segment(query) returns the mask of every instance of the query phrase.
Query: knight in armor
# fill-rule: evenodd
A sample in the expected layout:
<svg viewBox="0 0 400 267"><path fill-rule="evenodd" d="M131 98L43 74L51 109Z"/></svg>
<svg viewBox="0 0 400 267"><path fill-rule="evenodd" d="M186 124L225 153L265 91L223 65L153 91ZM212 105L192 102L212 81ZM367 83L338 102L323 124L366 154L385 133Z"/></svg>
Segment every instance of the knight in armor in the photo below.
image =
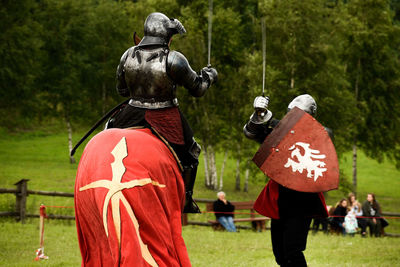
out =
<svg viewBox="0 0 400 267"><path fill-rule="evenodd" d="M296 191L285 187L270 179L266 186L255 203L254 208L260 213L271 218L271 238L274 256L279 266L307 266L303 252L306 248L307 239L309 228L312 218L324 218L328 216L324 197L322 193L309 193ZM269 97L257 96L254 101L253 106L255 110L250 119L245 125L243 130L246 137L260 143L267 137L278 124L280 121L274 118L272 112L268 110ZM308 94L304 94L296 97L288 106L288 111L295 107L299 108L315 117L317 110L317 105L314 99ZM331 129L325 128L332 139Z"/></svg>
<svg viewBox="0 0 400 267"><path fill-rule="evenodd" d="M177 51L170 50L169 46L173 35L186 33L185 29L179 20L173 18L169 18L164 14L156 12L149 15L144 24L144 36L138 44L128 49L122 56L116 72L117 91L121 96L130 98L128 104L121 108L119 112L108 121L106 128L125 128L139 126L149 127L166 139L177 155L183 168L182 176L185 184L186 198L184 209L184 213L196 213L201 212L192 198L198 163L198 159L201 148L193 137L193 132L185 118L178 107L178 101L176 97L176 89L178 85L187 89L192 96L197 97L203 96L209 87L217 81L217 71L210 67L203 67L199 73L194 72L184 55Z"/></svg>

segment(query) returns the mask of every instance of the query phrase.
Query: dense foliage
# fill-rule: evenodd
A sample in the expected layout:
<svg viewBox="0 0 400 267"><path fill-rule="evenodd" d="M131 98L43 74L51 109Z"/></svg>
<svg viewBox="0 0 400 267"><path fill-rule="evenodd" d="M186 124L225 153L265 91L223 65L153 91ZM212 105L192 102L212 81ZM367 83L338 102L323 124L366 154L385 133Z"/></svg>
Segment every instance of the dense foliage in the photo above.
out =
<svg viewBox="0 0 400 267"><path fill-rule="evenodd" d="M260 18L266 17L266 92L271 98L270 108L279 119L285 114L287 105L295 95L306 93L313 95L318 103L318 120L326 126L332 128L335 134L335 143L339 153L351 149L353 144L362 147L370 156L381 159L387 156L400 162L400 75L399 48L400 40L399 15L400 3L395 0L349 0L345 1L321 0L250 0L234 1L214 0L211 63L219 71L219 81L203 98L193 99L182 89L178 92L182 109L203 146L229 152L235 158L246 159L255 151L256 145L243 140L242 127L252 112L252 99L262 92L262 52ZM187 35L175 37L171 48L184 53L194 69L198 70L207 64L208 0L152 0L122 1L100 0L5 0L0 7L0 123L10 129L23 128L57 119L69 122L90 125L106 111L122 100L115 91L115 69L123 52L133 44L132 36L134 31L143 34L143 23L149 12L158 11L179 19L187 30Z"/></svg>

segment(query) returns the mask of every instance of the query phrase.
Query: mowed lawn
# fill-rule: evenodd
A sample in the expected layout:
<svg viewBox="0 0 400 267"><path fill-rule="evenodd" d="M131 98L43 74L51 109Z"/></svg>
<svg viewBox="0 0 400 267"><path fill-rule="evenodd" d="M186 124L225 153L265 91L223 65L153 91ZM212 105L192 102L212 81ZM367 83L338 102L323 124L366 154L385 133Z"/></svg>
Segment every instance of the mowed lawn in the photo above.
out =
<svg viewBox="0 0 400 267"><path fill-rule="evenodd" d="M73 192L77 164L70 164L68 158L67 134L63 133L48 134L43 132L16 134L10 135L0 130L0 188L15 188L14 183L21 179L29 179L28 188L34 190ZM45 253L51 258L47 261L35 262L35 251L39 245L39 219L30 219L23 225L10 218L0 218L0 266L36 266L40 265L61 266L80 266L80 257L74 221L46 221L45 230ZM269 232L257 233L250 230L242 230L238 233L216 232L208 227L185 226L182 231L193 266L276 266L272 252ZM309 234L308 248L305 253L310 266L399 266L400 258L400 238L368 238L362 239L358 236L353 238L319 233L315 235ZM362 202L367 192L374 192L384 211L400 212L400 173L390 162L378 163L359 153L359 197ZM234 187L235 160L229 160L225 172L224 189L229 200L254 200L265 184L263 179L251 179L248 192L235 192ZM39 204L73 207L73 198L29 195L27 206L28 212L38 214ZM205 189L201 159L200 168L195 190L195 197L216 199L216 192ZM13 211L15 204L15 196L11 194L0 194L0 211ZM338 190L328 193L327 203L332 205L346 194ZM400 234L400 219L389 219L390 225L385 231ZM341 162L341 166L347 175L351 175L351 156L347 155ZM73 208L49 208L48 213L73 215ZM190 220L205 221L213 215L200 214L190 216ZM74 135L76 142L83 134L79 133ZM78 151L76 157L78 162L83 146ZM219 169L221 160L217 162Z"/></svg>
<svg viewBox="0 0 400 267"><path fill-rule="evenodd" d="M80 255L74 223L46 222L45 227L45 253L50 259L34 262L35 251L38 247L39 241L39 234L38 220L30 220L25 225L2 219L0 223L1 238L0 245L0 266L80 266ZM237 233L231 233L220 231L213 231L210 227L194 226L185 226L182 231L192 265L200 267L221 266L277 266L273 257L269 231L260 233L249 230L241 230ZM308 241L308 246L305 253L309 266L399 266L400 238L377 238L343 237L335 235L325 235L321 233L314 235L310 233Z"/></svg>

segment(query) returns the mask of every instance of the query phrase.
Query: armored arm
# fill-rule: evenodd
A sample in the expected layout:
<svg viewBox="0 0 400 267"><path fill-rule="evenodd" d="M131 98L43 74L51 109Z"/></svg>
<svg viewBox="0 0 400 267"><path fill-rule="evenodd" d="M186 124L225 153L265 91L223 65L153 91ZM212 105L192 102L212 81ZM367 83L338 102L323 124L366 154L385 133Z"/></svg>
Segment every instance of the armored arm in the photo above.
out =
<svg viewBox="0 0 400 267"><path fill-rule="evenodd" d="M122 56L119 64L117 68L116 75L116 87L118 94L124 97L129 97L130 95L130 93L127 85L125 79L125 72L124 65L128 56L129 53L132 48L129 48Z"/></svg>
<svg viewBox="0 0 400 267"><path fill-rule="evenodd" d="M269 97L257 96L254 101L253 106L255 110L251 116L249 121L245 125L243 129L244 134L248 138L256 141L262 143L267 135L269 134L279 121L272 118L272 112L268 110Z"/></svg>
<svg viewBox="0 0 400 267"><path fill-rule="evenodd" d="M169 76L176 84L181 85L188 89L191 95L196 97L200 97L204 95L207 90L212 84L216 82L217 78L217 71L213 68L204 67L198 75L195 71L193 71L186 58L180 53L176 51L170 51L168 56L167 63L167 72Z"/></svg>

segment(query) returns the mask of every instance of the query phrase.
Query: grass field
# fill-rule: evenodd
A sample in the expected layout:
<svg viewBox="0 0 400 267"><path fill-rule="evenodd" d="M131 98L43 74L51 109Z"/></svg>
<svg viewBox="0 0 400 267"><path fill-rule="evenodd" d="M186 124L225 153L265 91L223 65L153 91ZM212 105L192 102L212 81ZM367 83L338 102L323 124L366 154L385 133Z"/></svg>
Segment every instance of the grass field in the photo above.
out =
<svg viewBox="0 0 400 267"><path fill-rule="evenodd" d="M193 226L183 227L183 235L193 267L241 266L246 267L250 266L254 267L277 266L274 261L270 239L269 232L260 233L249 230L242 230L238 233L233 233L214 231L209 227ZM80 266L80 255L74 223L46 222L45 229L45 253L50 259L34 262L35 251L38 247L38 220L32 220L24 225L8 220L2 220L0 224L0 230L2 234L0 245L0 266L61 266ZM315 235L310 234L308 240L308 246L305 253L309 266L372 266L398 266L400 246L400 238L376 238L344 237L333 235L326 235L319 233Z"/></svg>
<svg viewBox="0 0 400 267"><path fill-rule="evenodd" d="M67 142L67 135L63 133L49 133L41 132L17 134L10 134L0 130L0 188L15 188L14 183L21 179L29 179L28 188L35 190L73 192L75 175L77 164L69 165ZM53 266L79 266L80 262L75 226L73 221L46 221L45 232L45 253L51 257L47 262L34 263L35 252L39 244L39 219L29 219L25 225L16 222L11 218L1 218L0 223L0 266L35 266L41 264ZM274 266L269 233L256 233L249 230L243 230L239 233L214 232L211 228L188 226L183 228L183 234L193 266ZM400 238L370 238L362 239L357 236L353 238L319 234L310 235L306 255L310 266L396 266L400 260ZM379 164L360 153L359 158L359 169L358 192L362 202L367 192L374 192L384 211L400 212L400 173L389 161ZM265 184L261 179L252 179L248 193L234 191L235 161L229 160L225 174L224 189L229 200L254 200ZM27 206L28 212L38 214L39 204L63 206L73 206L73 200L70 198L29 195ZM204 187L203 169L201 164L195 190L195 197L216 199L216 192L208 190ZM8 194L0 194L0 211L14 211L15 196ZM339 190L328 192L327 203L332 205L346 194ZM386 232L400 233L400 220L391 219ZM351 157L345 157L341 162L341 167L350 178L351 176ZM48 213L73 215L73 209L63 209L51 208ZM191 215L190 220L206 221L211 215ZM83 147L77 151L76 159L78 160ZM83 133L76 133L77 140Z"/></svg>

